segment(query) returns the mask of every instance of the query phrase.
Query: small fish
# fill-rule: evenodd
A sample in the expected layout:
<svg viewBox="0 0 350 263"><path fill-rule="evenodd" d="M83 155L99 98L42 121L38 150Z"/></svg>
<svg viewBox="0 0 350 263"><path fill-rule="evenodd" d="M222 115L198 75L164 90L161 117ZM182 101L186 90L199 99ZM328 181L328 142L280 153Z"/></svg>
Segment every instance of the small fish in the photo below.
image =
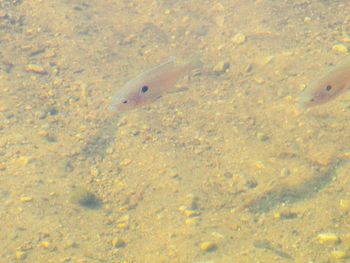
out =
<svg viewBox="0 0 350 263"><path fill-rule="evenodd" d="M350 59L347 59L342 63L335 67L326 74L310 83L306 89L302 93L300 99L300 106L305 107L309 107L318 105L323 104L332 100L345 91L350 89Z"/></svg>
<svg viewBox="0 0 350 263"><path fill-rule="evenodd" d="M142 73L135 78L129 81L121 88L117 89L111 101L109 108L110 111L115 111L122 112L146 105L154 101L160 97L165 93L174 89L176 82L182 77L190 72L195 65L195 63L189 63L181 65L177 65L175 62L175 57L171 57L161 64Z"/></svg>

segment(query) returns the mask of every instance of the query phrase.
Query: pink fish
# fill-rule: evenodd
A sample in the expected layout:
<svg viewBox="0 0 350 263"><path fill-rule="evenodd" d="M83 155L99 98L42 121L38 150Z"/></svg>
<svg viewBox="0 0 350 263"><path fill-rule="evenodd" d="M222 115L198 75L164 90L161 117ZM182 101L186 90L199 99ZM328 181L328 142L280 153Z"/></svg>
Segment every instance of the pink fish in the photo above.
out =
<svg viewBox="0 0 350 263"><path fill-rule="evenodd" d="M305 107L309 107L322 104L330 101L337 97L337 96L350 89L350 59L347 59L342 63L335 67L327 73L322 76L322 77L317 79L310 83L307 87L302 93L300 99L300 106Z"/></svg>
<svg viewBox="0 0 350 263"><path fill-rule="evenodd" d="M154 101L160 97L165 93L174 89L176 82L182 77L190 72L194 65L193 63L189 63L181 65L177 65L175 62L175 57L171 57L161 64L142 73L135 78L129 81L121 88L117 89L111 101L109 108L112 111L122 112L146 105Z"/></svg>

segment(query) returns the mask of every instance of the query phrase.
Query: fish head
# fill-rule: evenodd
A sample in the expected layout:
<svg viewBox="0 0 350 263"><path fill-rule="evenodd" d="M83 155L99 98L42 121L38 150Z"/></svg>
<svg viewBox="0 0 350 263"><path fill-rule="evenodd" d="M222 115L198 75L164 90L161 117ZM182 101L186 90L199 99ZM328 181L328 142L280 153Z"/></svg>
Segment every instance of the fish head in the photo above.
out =
<svg viewBox="0 0 350 263"><path fill-rule="evenodd" d="M302 92L299 103L301 107L310 107L322 104L334 99L346 89L348 84L346 81L342 81L342 79L332 78L334 79L325 78L325 79L312 83Z"/></svg>
<svg viewBox="0 0 350 263"><path fill-rule="evenodd" d="M113 96L112 101L109 107L109 110L113 112L121 112L128 111L143 105L144 104L145 104L148 99L149 86L146 84L140 84L133 87L123 87L120 92Z"/></svg>

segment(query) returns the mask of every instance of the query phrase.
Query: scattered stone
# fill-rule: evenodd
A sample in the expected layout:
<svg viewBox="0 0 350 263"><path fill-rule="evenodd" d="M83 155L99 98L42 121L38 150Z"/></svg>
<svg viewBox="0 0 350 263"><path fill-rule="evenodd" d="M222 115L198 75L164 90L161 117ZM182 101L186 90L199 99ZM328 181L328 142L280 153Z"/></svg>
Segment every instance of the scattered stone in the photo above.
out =
<svg viewBox="0 0 350 263"><path fill-rule="evenodd" d="M257 84L263 84L265 82L264 78L258 76L254 76L253 79Z"/></svg>
<svg viewBox="0 0 350 263"><path fill-rule="evenodd" d="M345 259L349 257L350 257L349 253L345 252L347 251L341 250L335 250L331 252L331 257L333 257L335 259L340 260Z"/></svg>
<svg viewBox="0 0 350 263"><path fill-rule="evenodd" d="M320 244L335 244L339 242L340 240L338 236L336 234L332 233L321 233L317 236L317 240L318 240Z"/></svg>
<svg viewBox="0 0 350 263"><path fill-rule="evenodd" d="M7 18L7 16L8 16L6 12L2 10L0 10L0 19Z"/></svg>
<svg viewBox="0 0 350 263"><path fill-rule="evenodd" d="M262 132L258 132L257 134L257 138L261 141L264 141L262 142L269 140L269 136L266 134Z"/></svg>
<svg viewBox="0 0 350 263"><path fill-rule="evenodd" d="M122 217L118 219L117 224L117 228L124 230L128 228L129 227L129 223L130 217L129 215L126 215L122 216Z"/></svg>
<svg viewBox="0 0 350 263"><path fill-rule="evenodd" d="M21 166L25 166L29 164L29 163L34 159L28 156L21 156L17 159L19 165L20 164Z"/></svg>
<svg viewBox="0 0 350 263"><path fill-rule="evenodd" d="M122 166L127 166L133 161L130 159L125 159L121 161L120 164Z"/></svg>
<svg viewBox="0 0 350 263"><path fill-rule="evenodd" d="M38 133L39 136L43 137L47 137L49 135L48 131L44 130L40 130Z"/></svg>
<svg viewBox="0 0 350 263"><path fill-rule="evenodd" d="M0 104L0 112L5 112L9 109L8 108L6 105Z"/></svg>
<svg viewBox="0 0 350 263"><path fill-rule="evenodd" d="M21 197L20 200L20 201L24 203L31 202L33 201L33 198L28 196L23 196L25 197Z"/></svg>
<svg viewBox="0 0 350 263"><path fill-rule="evenodd" d="M208 29L204 26L200 26L198 27L194 30L194 33L199 36L204 36L208 34Z"/></svg>
<svg viewBox="0 0 350 263"><path fill-rule="evenodd" d="M49 248L50 244L48 241L44 241L40 243L40 247L45 248L45 249Z"/></svg>
<svg viewBox="0 0 350 263"><path fill-rule="evenodd" d="M0 171L2 171L6 169L6 167L5 163L0 163Z"/></svg>
<svg viewBox="0 0 350 263"><path fill-rule="evenodd" d="M179 211L187 217L195 217L200 215L200 212L196 210L189 209L185 206L180 206L179 209Z"/></svg>
<svg viewBox="0 0 350 263"><path fill-rule="evenodd" d="M200 245L200 248L202 251L209 252L215 251L217 248L217 247L216 243L208 241L204 242L203 241Z"/></svg>
<svg viewBox="0 0 350 263"><path fill-rule="evenodd" d="M311 21L312 19L309 17L304 17L304 22L307 23Z"/></svg>
<svg viewBox="0 0 350 263"><path fill-rule="evenodd" d="M193 218L188 218L185 220L185 224L188 225L193 225L197 224L200 219L199 217L191 217Z"/></svg>
<svg viewBox="0 0 350 263"><path fill-rule="evenodd" d="M90 169L90 175L94 177L96 177L100 174L98 168L96 166L92 166Z"/></svg>
<svg viewBox="0 0 350 263"><path fill-rule="evenodd" d="M223 15L216 15L218 16L214 16L213 20L217 26L222 27L224 26L225 22L225 16Z"/></svg>
<svg viewBox="0 0 350 263"><path fill-rule="evenodd" d="M241 33L237 33L237 34L233 36L232 41L235 44L241 44L245 42L246 41L246 37L245 35Z"/></svg>
<svg viewBox="0 0 350 263"><path fill-rule="evenodd" d="M170 168L168 172L170 177L173 178L178 178L179 176L179 174L176 168Z"/></svg>
<svg viewBox="0 0 350 263"><path fill-rule="evenodd" d="M186 204L185 204L188 209L195 210L199 209L198 201L199 201L198 197L194 196L196 195L190 194L186 196Z"/></svg>
<svg viewBox="0 0 350 263"><path fill-rule="evenodd" d="M223 4L221 3L217 3L213 5L211 9L213 12L221 12L225 11L225 8Z"/></svg>
<svg viewBox="0 0 350 263"><path fill-rule="evenodd" d="M82 187L78 187L74 189L71 195L70 200L73 203L81 206L87 208L92 209L96 209L100 207L101 206L101 202L93 193Z"/></svg>
<svg viewBox="0 0 350 263"><path fill-rule="evenodd" d="M348 212L350 211L350 199L341 199L339 202L339 206L342 211L347 213Z"/></svg>
<svg viewBox="0 0 350 263"><path fill-rule="evenodd" d="M39 110L35 112L35 116L39 119L45 119L47 116L47 112L46 112L43 110Z"/></svg>
<svg viewBox="0 0 350 263"><path fill-rule="evenodd" d="M53 116L57 115L58 113L58 109L54 107L49 107L51 108L47 108L49 109L47 110L50 115Z"/></svg>
<svg viewBox="0 0 350 263"><path fill-rule="evenodd" d="M229 69L230 65L230 63L223 61L220 62L214 66L213 71L218 74L220 74L224 73Z"/></svg>
<svg viewBox="0 0 350 263"><path fill-rule="evenodd" d="M185 216L190 217L195 217L200 215L200 212L195 210L185 209L183 212Z"/></svg>
<svg viewBox="0 0 350 263"><path fill-rule="evenodd" d="M43 138L45 138L47 142L52 142L50 143L57 142L57 137L54 135L52 135L48 134L48 135Z"/></svg>
<svg viewBox="0 0 350 263"><path fill-rule="evenodd" d="M79 244L75 241L71 239L70 239L66 240L66 241L63 246L65 250L66 249L73 248L78 248L79 246Z"/></svg>
<svg viewBox="0 0 350 263"><path fill-rule="evenodd" d="M334 52L343 54L348 53L348 49L345 45L341 44L336 44L338 45L334 45L332 48L333 53Z"/></svg>
<svg viewBox="0 0 350 263"><path fill-rule="evenodd" d="M277 212L274 214L274 218L282 220L288 220L295 219L299 217L298 213L293 211L280 211L282 212Z"/></svg>
<svg viewBox="0 0 350 263"><path fill-rule="evenodd" d="M247 74L251 72L253 68L252 64L248 64L244 67L243 71L246 75Z"/></svg>
<svg viewBox="0 0 350 263"><path fill-rule="evenodd" d="M25 69L27 72L31 72L44 75L45 74L47 74L47 72L41 65L33 64L28 64Z"/></svg>
<svg viewBox="0 0 350 263"><path fill-rule="evenodd" d="M291 173L289 169L284 167L285 168L282 168L280 172L281 176L285 177L290 175Z"/></svg>
<svg viewBox="0 0 350 263"><path fill-rule="evenodd" d="M115 238L112 240L112 246L116 248L121 248L126 246L126 242L122 239L119 237Z"/></svg>
<svg viewBox="0 0 350 263"><path fill-rule="evenodd" d="M230 185L238 192L244 191L248 189L252 189L256 187L257 186L257 182L253 176L247 175L243 173L239 173L235 174L231 174L231 180ZM228 172L227 175L224 176L228 176Z"/></svg>
<svg viewBox="0 0 350 263"><path fill-rule="evenodd" d="M27 256L26 252L22 251L16 251L15 256L17 261L18 260L24 260Z"/></svg>

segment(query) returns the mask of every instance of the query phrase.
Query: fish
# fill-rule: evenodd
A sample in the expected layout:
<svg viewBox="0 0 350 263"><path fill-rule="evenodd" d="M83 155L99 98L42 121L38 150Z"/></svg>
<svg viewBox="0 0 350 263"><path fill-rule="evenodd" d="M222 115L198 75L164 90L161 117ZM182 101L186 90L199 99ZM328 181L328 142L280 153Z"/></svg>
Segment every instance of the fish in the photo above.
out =
<svg viewBox="0 0 350 263"><path fill-rule="evenodd" d="M109 108L110 112L124 112L147 105L158 99L166 93L174 89L176 82L190 72L198 63L198 58L192 61L184 64L177 64L174 55L162 63L140 74L126 83L120 88L116 89L110 103Z"/></svg>
<svg viewBox="0 0 350 263"><path fill-rule="evenodd" d="M350 58L348 58L338 65L334 67L329 71L321 76L321 77L314 80L309 84L301 94L299 104L302 108L306 108L319 105L324 104L334 99L346 91L350 89Z"/></svg>

